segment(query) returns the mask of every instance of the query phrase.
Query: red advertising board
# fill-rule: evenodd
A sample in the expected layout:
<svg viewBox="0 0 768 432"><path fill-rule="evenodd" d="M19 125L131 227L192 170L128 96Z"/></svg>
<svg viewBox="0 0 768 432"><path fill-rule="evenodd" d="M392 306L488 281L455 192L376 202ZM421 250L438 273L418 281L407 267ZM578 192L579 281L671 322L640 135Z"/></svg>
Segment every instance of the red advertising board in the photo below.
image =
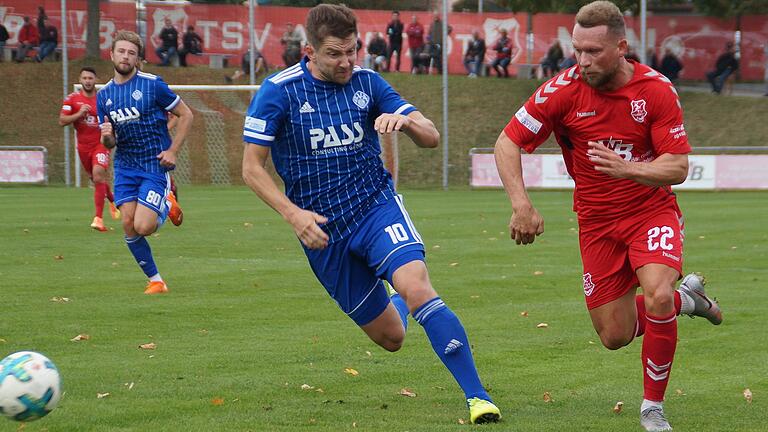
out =
<svg viewBox="0 0 768 432"><path fill-rule="evenodd" d="M527 15L506 13L451 13L448 20L452 30L447 43L450 73L463 73L462 56L474 30L479 30L488 47L487 60L491 61L496 53L492 49L500 28L507 29L517 50L512 64L539 63L554 39L559 39L567 55L572 52L570 37L574 16L566 14L536 14L532 19L533 51L528 54L526 46ZM167 5L153 3L146 5L147 56L150 63L158 60L154 52L158 44L157 37L166 17L170 18L181 35L188 25L194 26L203 39L205 52L232 55L232 63L237 64L248 43L248 7L243 5L205 5L201 4ZM696 16L650 15L647 24L647 43L660 56L666 48L678 55L684 65L682 79L703 79L706 72L710 70L726 42L735 39L736 20ZM255 10L255 43L271 65L282 65L280 39L288 22L297 24L298 31L303 32L308 8L257 6ZM744 80L763 80L768 59L768 16L747 16L741 18L741 73ZM38 5L43 5L53 24L60 28L60 0L2 0L0 7L0 22L4 22L10 33L9 45L13 46L24 15L36 18ZM137 10L134 2L111 2L101 1L100 45L103 57L107 57L113 31L120 29L137 30ZM77 58L84 53L87 16L87 0L68 0L68 39L71 57ZM385 32L390 16L390 11L356 10L360 35L365 43L377 32ZM640 30L639 19L627 16L628 38L631 46L639 50ZM401 19L407 25L415 14L428 33L433 14L426 12L402 12ZM403 71L410 67L406 38L404 42ZM204 63L207 59L191 56L190 63Z"/></svg>

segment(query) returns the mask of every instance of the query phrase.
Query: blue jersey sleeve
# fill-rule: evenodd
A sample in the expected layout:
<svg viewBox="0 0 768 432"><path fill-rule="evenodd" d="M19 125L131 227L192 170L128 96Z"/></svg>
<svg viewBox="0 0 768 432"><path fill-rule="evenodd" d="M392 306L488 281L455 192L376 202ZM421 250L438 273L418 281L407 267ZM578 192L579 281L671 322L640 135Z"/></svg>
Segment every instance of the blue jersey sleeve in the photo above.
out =
<svg viewBox="0 0 768 432"><path fill-rule="evenodd" d="M166 111L172 111L181 100L179 96L174 93L169 87L168 84L159 77L157 77L155 84L156 96L155 100L157 106Z"/></svg>
<svg viewBox="0 0 768 432"><path fill-rule="evenodd" d="M105 117L109 115L105 107L105 97L104 92L100 91L97 94L97 121L99 125L103 124L105 121Z"/></svg>
<svg viewBox="0 0 768 432"><path fill-rule="evenodd" d="M284 120L288 113L288 105L283 95L280 87L268 80L265 80L257 93L253 98L248 109L245 120L243 134L243 138L245 142L267 146L271 146L283 126Z"/></svg>
<svg viewBox="0 0 768 432"><path fill-rule="evenodd" d="M415 107L406 101L378 74L372 74L372 89L374 92L374 99L376 102L376 107L380 113L399 114L406 115L413 111L417 110Z"/></svg>

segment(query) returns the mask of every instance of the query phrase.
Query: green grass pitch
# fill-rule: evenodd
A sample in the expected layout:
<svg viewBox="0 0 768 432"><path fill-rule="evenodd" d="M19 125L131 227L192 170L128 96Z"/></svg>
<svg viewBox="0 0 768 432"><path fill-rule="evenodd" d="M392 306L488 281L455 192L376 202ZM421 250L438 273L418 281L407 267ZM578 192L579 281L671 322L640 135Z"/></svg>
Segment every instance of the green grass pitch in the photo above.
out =
<svg viewBox="0 0 768 432"><path fill-rule="evenodd" d="M186 187L180 192L186 220L180 229L169 224L150 239L158 266L172 291L168 296L143 296L144 278L125 246L118 222L105 220L115 231L100 233L90 230L92 190L55 187L13 187L0 189L0 355L27 349L48 354L61 371L65 393L58 408L45 419L26 425L25 431L466 431L468 415L459 389L433 353L420 326L411 319L406 345L396 354L378 348L339 311L314 278L290 227L245 188ZM545 232L532 246L516 246L507 236L509 205L502 191L443 191L405 190L405 202L426 244L432 283L467 328L481 377L503 413L503 423L483 426L483 430L570 431L639 431L638 414L643 387L638 342L616 352L603 349L592 329L583 300L575 218L569 192L534 192L531 197L546 219ZM680 318L679 343L666 405L669 421L680 431L765 431L768 352L765 343L768 270L768 192L682 193L678 196L686 218L685 270L705 272L711 293L721 301L725 322L718 328L701 319ZM15 431L19 424L0 419L0 431ZM416 398L398 395L403 387L414 391ZM139 344L155 342L156 350L140 350ZM611 412L617 401L624 401L623 413ZM88 341L69 341L80 333L91 336ZM755 397L750 404L742 394L748 387ZM50 301L54 296L70 298L66 303ZM346 367L359 371L357 377L345 372Z"/></svg>

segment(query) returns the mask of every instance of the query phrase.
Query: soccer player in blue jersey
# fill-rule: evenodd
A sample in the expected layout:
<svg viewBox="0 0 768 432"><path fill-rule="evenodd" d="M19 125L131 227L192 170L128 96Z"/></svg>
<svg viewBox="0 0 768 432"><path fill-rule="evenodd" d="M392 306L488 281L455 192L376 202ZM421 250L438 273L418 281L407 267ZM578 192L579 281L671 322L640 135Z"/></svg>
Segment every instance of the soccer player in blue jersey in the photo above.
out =
<svg viewBox="0 0 768 432"><path fill-rule="evenodd" d="M115 76L97 93L97 107L101 130L101 143L108 148L116 147L114 167L115 175L114 188L115 204L120 207L126 243L133 256L148 278L145 294L161 294L169 291L158 271L146 236L151 235L169 218L177 226L182 223L183 215L170 188L170 171L175 167L176 155L191 127L193 114L180 97L173 93L160 77L139 71L137 65L143 42L137 34L129 31L119 31L113 40L111 58L114 64ZM168 110L178 117L176 133L172 142L167 126L167 114Z"/></svg>
<svg viewBox="0 0 768 432"><path fill-rule="evenodd" d="M458 318L441 299L431 285L425 263L425 247L379 158L380 150L377 133L393 134L403 130L419 147L438 147L439 135L433 123L403 99L375 72L355 66L357 33L356 18L349 8L340 5L320 4L309 11L306 27L309 44L301 62L267 78L250 104L244 126L245 149L243 163L243 179L259 197L274 209L291 225L302 244L311 267L318 279L342 310L376 343L389 351L397 351L403 345L409 312L424 329L436 354L453 375L464 392L472 423L496 422L502 417L479 380L466 333ZM264 167L270 152L277 171L285 183L285 193L281 192ZM390 298L381 280L389 281L397 293Z"/></svg>

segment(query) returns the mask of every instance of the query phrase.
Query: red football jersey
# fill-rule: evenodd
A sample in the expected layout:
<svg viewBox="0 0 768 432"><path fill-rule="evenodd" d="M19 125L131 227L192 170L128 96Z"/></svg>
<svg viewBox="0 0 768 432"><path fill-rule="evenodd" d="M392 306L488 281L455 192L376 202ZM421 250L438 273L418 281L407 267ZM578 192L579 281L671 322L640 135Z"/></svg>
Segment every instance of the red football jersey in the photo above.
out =
<svg viewBox="0 0 768 432"><path fill-rule="evenodd" d="M612 149L626 160L648 163L663 154L688 154L691 150L684 130L682 111L676 90L667 78L647 66L633 62L634 74L631 80L618 90L607 92L598 91L580 79L578 64L564 71L541 86L507 124L504 131L511 140L530 154L553 133L561 148L568 172L575 182L574 207L580 218L613 217L659 207L675 200L670 188L647 186L628 179L618 179L596 170L588 155L588 141L597 141Z"/></svg>
<svg viewBox="0 0 768 432"><path fill-rule="evenodd" d="M71 115L78 112L83 105L89 105L91 108L87 114L76 121L73 124L77 134L78 149L85 150L91 149L100 144L100 131L97 116L96 96L88 97L79 92L74 92L67 96L63 103L61 114L67 115Z"/></svg>

